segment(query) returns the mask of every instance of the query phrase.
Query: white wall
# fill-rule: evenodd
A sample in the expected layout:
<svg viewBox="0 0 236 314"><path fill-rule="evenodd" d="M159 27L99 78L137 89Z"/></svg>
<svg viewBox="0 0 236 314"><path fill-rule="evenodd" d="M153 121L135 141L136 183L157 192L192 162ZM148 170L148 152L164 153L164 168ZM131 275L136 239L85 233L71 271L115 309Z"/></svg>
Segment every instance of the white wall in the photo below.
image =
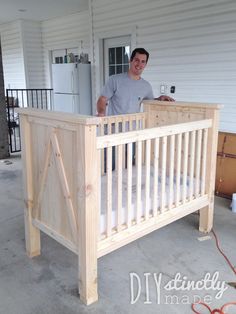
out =
<svg viewBox="0 0 236 314"><path fill-rule="evenodd" d="M51 88L50 69L50 51L57 49L78 48L78 53L84 52L90 54L90 19L89 10L83 12L70 15L41 22L37 22L21 20L14 22L1 25L0 29L4 74L5 88Z"/></svg>
<svg viewBox="0 0 236 314"><path fill-rule="evenodd" d="M33 88L31 89L42 88L46 88L45 84L43 64L43 55L42 42L41 23L32 21L22 21L22 36L23 48L25 68L25 74L26 84L27 88Z"/></svg>
<svg viewBox="0 0 236 314"><path fill-rule="evenodd" d="M15 22L1 25L0 31L1 31L2 58L3 64L5 88L19 89L22 88L43 88L44 86L43 57L41 33L41 23L39 22L19 20Z"/></svg>
<svg viewBox="0 0 236 314"><path fill-rule="evenodd" d="M96 98L100 89L99 80L99 56L97 38L104 33L106 37L114 32L118 35L119 29L123 36L126 28L129 35L131 31L137 47L145 47L150 53L150 61L143 75L152 85L156 96L160 95L160 86L163 82L168 86L167 92L170 96L170 85L176 86L176 93L172 95L178 100L220 103L225 105L221 113L220 129L229 132L236 132L236 39L236 1L224 0L190 0L186 1L180 0L122 0L118 1L110 0L91 0L91 13L93 17L94 45L94 60L95 70L94 77Z"/></svg>
<svg viewBox="0 0 236 314"><path fill-rule="evenodd" d="M89 12L88 10L82 12L57 18L42 22L42 41L43 45L44 61L45 81L47 86L51 86L50 73L50 63L49 59L50 51L57 49L73 48L78 47L78 53L84 52L89 54L91 57L90 48L90 25L91 25Z"/></svg>
<svg viewBox="0 0 236 314"><path fill-rule="evenodd" d="M22 21L16 21L18 22L3 24L0 29L2 53L2 61L3 65L4 81L5 89L10 88L26 88L25 72L24 57L23 53L22 32Z"/></svg>
<svg viewBox="0 0 236 314"><path fill-rule="evenodd" d="M99 39L105 37L132 34L133 47L144 46L150 53L150 61L144 73L144 78L148 79L153 87L155 95L159 96L160 86L163 82L167 87L167 95L171 85L176 86L176 92L173 96L178 100L224 103L224 108L221 112L220 130L236 133L236 57L236 1L228 0L122 0L90 0L90 12L86 11L42 22L41 25L31 22L19 21L0 26L4 73L5 87L17 88L42 87L51 88L49 54L50 50L78 47L81 53L81 43L84 52L88 52L93 65L94 91L94 106L101 87L99 43ZM40 27L42 32L42 41L40 44ZM93 47L89 46L92 41ZM90 15L93 19L91 23Z"/></svg>

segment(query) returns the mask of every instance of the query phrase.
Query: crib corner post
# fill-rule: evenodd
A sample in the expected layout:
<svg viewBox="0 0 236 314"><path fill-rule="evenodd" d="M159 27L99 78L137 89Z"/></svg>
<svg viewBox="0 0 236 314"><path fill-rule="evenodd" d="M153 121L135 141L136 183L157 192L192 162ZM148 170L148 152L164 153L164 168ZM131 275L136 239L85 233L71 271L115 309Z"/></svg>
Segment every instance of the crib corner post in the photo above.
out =
<svg viewBox="0 0 236 314"><path fill-rule="evenodd" d="M78 288L81 301L87 305L96 302L98 299L97 284L97 252L98 230L98 186L97 169L98 165L96 141L96 125L80 125L78 132L78 149L77 151L78 161L78 235L77 239L78 251Z"/></svg>
<svg viewBox="0 0 236 314"><path fill-rule="evenodd" d="M218 132L219 116L219 112L220 106L206 109L205 118L212 119L212 126L209 130L208 135L207 154L206 175L206 192L208 195L208 201L209 201L208 205L200 210L200 214L199 231L206 233L210 232L213 226L214 206L215 181L216 169L217 148L218 140Z"/></svg>
<svg viewBox="0 0 236 314"><path fill-rule="evenodd" d="M40 230L33 225L32 220L33 219L32 215L34 203L33 196L34 195L33 190L33 177L32 156L32 152L31 148L32 142L31 135L30 124L26 115L20 115L21 130L22 160L23 179L24 201L25 205L24 214L25 240L26 250L28 257L34 257L40 255L41 248L40 239Z"/></svg>
<svg viewBox="0 0 236 314"><path fill-rule="evenodd" d="M199 230L199 231L204 233L208 233L212 230L213 224L214 206L214 202L212 201L209 205L201 209L200 210Z"/></svg>

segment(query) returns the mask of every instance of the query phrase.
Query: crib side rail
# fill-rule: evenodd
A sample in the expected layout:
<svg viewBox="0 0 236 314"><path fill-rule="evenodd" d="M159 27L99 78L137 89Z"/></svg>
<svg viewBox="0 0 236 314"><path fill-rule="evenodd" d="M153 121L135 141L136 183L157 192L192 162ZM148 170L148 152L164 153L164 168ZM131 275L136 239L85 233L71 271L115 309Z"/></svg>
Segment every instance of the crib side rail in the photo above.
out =
<svg viewBox="0 0 236 314"><path fill-rule="evenodd" d="M121 246L119 242L109 243L109 239L117 236L122 240L122 232L134 233L145 232L141 226L150 225L154 226L153 221L159 219L164 214L174 218L173 210L181 206L190 211L188 204L192 201L207 202L206 188L208 131L212 128L212 118L203 120L149 129L133 131L119 134L114 134L103 136L97 138L97 149L101 152L105 147L107 151L107 166L106 173L101 177L100 188L102 197L100 201L101 217L99 254L104 255L116 245ZM112 172L112 146L118 154L116 170ZM121 157L125 150L126 162L125 168ZM135 164L132 157L135 149ZM127 233L121 242L127 240ZM144 164L142 157L144 153Z"/></svg>

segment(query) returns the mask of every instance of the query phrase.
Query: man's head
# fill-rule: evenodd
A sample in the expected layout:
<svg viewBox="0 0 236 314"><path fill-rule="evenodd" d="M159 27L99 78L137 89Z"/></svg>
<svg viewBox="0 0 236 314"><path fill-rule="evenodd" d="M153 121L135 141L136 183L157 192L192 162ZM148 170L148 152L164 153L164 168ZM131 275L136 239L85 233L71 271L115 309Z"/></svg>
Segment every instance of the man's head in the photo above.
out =
<svg viewBox="0 0 236 314"><path fill-rule="evenodd" d="M143 48L137 48L133 50L131 54L130 61L133 61L134 57L135 57L136 53L141 54L147 55L146 56L146 64L148 61L149 57L149 53Z"/></svg>
<svg viewBox="0 0 236 314"><path fill-rule="evenodd" d="M134 79L139 79L148 61L149 57L149 53L143 48L137 48L133 50L133 51L130 58L130 64L129 75Z"/></svg>

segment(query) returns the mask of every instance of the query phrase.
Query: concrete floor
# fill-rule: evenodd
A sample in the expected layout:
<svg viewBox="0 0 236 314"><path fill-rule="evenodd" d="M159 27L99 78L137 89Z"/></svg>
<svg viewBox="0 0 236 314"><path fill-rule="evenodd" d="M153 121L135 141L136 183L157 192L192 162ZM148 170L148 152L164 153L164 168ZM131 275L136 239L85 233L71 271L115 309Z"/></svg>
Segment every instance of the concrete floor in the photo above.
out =
<svg viewBox="0 0 236 314"><path fill-rule="evenodd" d="M24 232L21 163L20 157L16 155L9 159L0 161L0 297L0 313L19 314L55 314L92 313L100 314L109 313L137 313L186 314L193 313L191 309L191 302L200 298L208 302L212 308L221 307L225 302L236 301L236 290L226 283L231 282L236 282L236 277L216 248L215 242L212 234L210 239L203 241L198 241L203 235L198 232L198 215L194 214L161 229L101 258L98 262L98 277L99 301L87 307L81 303L77 295L77 256L41 232L41 239L42 249L41 256L31 259L26 256L24 244ZM230 201L216 196L214 228L219 238L221 246L232 263L236 264L236 215L229 210ZM178 272L182 280L185 275L185 282L192 281L199 283L205 276L208 271L211 279L216 276L208 290L167 290ZM215 296L225 287L229 287L218 300ZM130 277L131 272L138 274L134 278L132 286ZM236 308L232 307L227 313L236 313ZM156 289L154 275L161 289ZM137 296L137 301L131 305L133 288L133 302ZM138 297L138 288L140 288L140 297ZM219 271L219 279L216 272Z"/></svg>

